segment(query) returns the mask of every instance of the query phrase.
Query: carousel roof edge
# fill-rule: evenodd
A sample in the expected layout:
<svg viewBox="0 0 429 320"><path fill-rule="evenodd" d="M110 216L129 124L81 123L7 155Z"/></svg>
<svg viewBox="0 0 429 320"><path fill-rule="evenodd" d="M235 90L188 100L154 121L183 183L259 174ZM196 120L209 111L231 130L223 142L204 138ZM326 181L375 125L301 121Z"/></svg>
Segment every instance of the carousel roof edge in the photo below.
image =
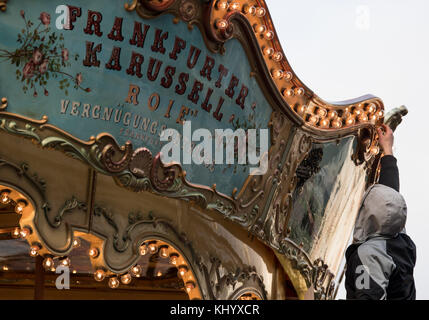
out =
<svg viewBox="0 0 429 320"><path fill-rule="evenodd" d="M267 5L264 0L164 0L156 1L134 0L130 3L125 3L124 7L128 11L135 11L142 17L146 19L152 19L164 14L173 14L176 22L180 20L188 24L189 29L197 25L202 33L208 49L214 52L225 54L224 43L234 38L239 39L245 49L249 59L253 63L254 71L252 75L257 78L266 95L271 97L273 104L279 107L293 122L316 135L325 136L344 136L361 128L383 123L384 114L384 105L381 99L373 95L366 95L345 101L331 102L322 99L301 81L291 66L282 47Z"/></svg>

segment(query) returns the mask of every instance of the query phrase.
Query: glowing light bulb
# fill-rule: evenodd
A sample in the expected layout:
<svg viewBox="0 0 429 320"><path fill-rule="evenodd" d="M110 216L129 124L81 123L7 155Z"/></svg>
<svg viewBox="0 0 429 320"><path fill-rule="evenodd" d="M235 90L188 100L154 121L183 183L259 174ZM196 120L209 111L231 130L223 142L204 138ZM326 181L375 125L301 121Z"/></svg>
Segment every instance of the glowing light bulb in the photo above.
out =
<svg viewBox="0 0 429 320"><path fill-rule="evenodd" d="M88 253L91 258L95 258L98 257L99 253L99 250L96 248L92 248L90 249L89 249Z"/></svg>
<svg viewBox="0 0 429 320"><path fill-rule="evenodd" d="M77 248L80 247L81 243L81 242L80 238L75 238L73 241L73 248Z"/></svg>
<svg viewBox="0 0 429 320"><path fill-rule="evenodd" d="M338 113L334 110L332 110L328 112L328 115L329 119L333 119L337 117L338 115Z"/></svg>
<svg viewBox="0 0 429 320"><path fill-rule="evenodd" d="M307 109L307 106L303 105L301 105L297 107L297 113L302 116L304 115Z"/></svg>
<svg viewBox="0 0 429 320"><path fill-rule="evenodd" d="M299 96L303 96L305 92L306 91L302 88L298 88L297 90L296 88L296 94Z"/></svg>
<svg viewBox="0 0 429 320"><path fill-rule="evenodd" d="M179 255L174 253L170 255L170 263L174 265L177 265L179 256Z"/></svg>
<svg viewBox="0 0 429 320"><path fill-rule="evenodd" d="M167 258L168 256L168 247L163 246L163 247L160 248L159 252L159 256L163 258Z"/></svg>
<svg viewBox="0 0 429 320"><path fill-rule="evenodd" d="M112 277L111 279L110 277L108 284L110 288L115 289L119 287L119 281L117 277Z"/></svg>
<svg viewBox="0 0 429 320"><path fill-rule="evenodd" d="M162 272L160 271L157 272L157 277L161 277L162 276Z"/></svg>
<svg viewBox="0 0 429 320"><path fill-rule="evenodd" d="M294 90L292 89L284 89L283 91L283 95L286 97L290 97L294 96Z"/></svg>
<svg viewBox="0 0 429 320"><path fill-rule="evenodd" d="M126 274L125 274L121 276L121 280L122 284L126 285L130 284L132 280L132 276L128 273Z"/></svg>
<svg viewBox="0 0 429 320"><path fill-rule="evenodd" d="M148 248L146 244L142 244L139 249L139 252L141 256L143 256L147 254L148 252Z"/></svg>
<svg viewBox="0 0 429 320"><path fill-rule="evenodd" d="M273 78L277 79L281 79L283 76L283 70L279 69L273 69L271 72Z"/></svg>
<svg viewBox="0 0 429 320"><path fill-rule="evenodd" d="M283 58L283 54L280 52L276 52L273 56L273 60L277 62L281 61Z"/></svg>
<svg viewBox="0 0 429 320"><path fill-rule="evenodd" d="M321 120L320 123L320 127L323 128L328 128L330 123L330 121L329 120L325 118L326 119Z"/></svg>
<svg viewBox="0 0 429 320"><path fill-rule="evenodd" d="M50 257L46 257L43 262L43 266L45 270L50 270L54 265L54 260Z"/></svg>
<svg viewBox="0 0 429 320"><path fill-rule="evenodd" d="M40 248L41 247L37 245L33 245L32 247L31 245L30 252L30 256L34 257L38 256Z"/></svg>
<svg viewBox="0 0 429 320"><path fill-rule="evenodd" d="M156 253L158 248L157 247L156 243L151 243L148 245L149 251L151 254L155 254Z"/></svg>
<svg viewBox="0 0 429 320"><path fill-rule="evenodd" d="M96 281L100 282L104 280L105 278L105 271L101 269L99 269L94 273L94 277Z"/></svg>
<svg viewBox="0 0 429 320"><path fill-rule="evenodd" d="M254 15L256 12L256 8L253 6L252 6L246 4L243 8L243 12L246 14Z"/></svg>
<svg viewBox="0 0 429 320"><path fill-rule="evenodd" d="M142 269L140 265L135 265L131 270L131 274L136 277L140 277L141 275Z"/></svg>
<svg viewBox="0 0 429 320"><path fill-rule="evenodd" d="M31 234L31 233L30 229L29 229L25 227L20 230L20 234L21 238L25 239L27 236Z"/></svg>
<svg viewBox="0 0 429 320"><path fill-rule="evenodd" d="M240 5L238 2L234 2L229 5L229 10L234 11L239 9Z"/></svg>
<svg viewBox="0 0 429 320"><path fill-rule="evenodd" d="M293 75L289 70L288 73L287 71L284 78L288 81L291 81L293 77Z"/></svg>
<svg viewBox="0 0 429 320"><path fill-rule="evenodd" d="M0 196L1 198L2 203L6 204L7 203L10 201L9 194L10 196L10 192L6 191L2 192Z"/></svg>
<svg viewBox="0 0 429 320"><path fill-rule="evenodd" d="M11 233L12 238L16 239L20 237L20 230L21 232L20 227L19 229L18 227L14 229Z"/></svg>
<svg viewBox="0 0 429 320"><path fill-rule="evenodd" d="M265 48L263 52L265 52L263 53L269 57L271 57L274 53L274 49L270 47L266 47L268 48Z"/></svg>
<svg viewBox="0 0 429 320"><path fill-rule="evenodd" d="M217 3L217 9L222 10L226 10L229 6L228 2L225 0L219 0Z"/></svg>
<svg viewBox="0 0 429 320"><path fill-rule="evenodd" d="M376 107L375 104L371 103L367 106L367 107L366 109L368 113L374 113L376 111Z"/></svg>
<svg viewBox="0 0 429 320"><path fill-rule="evenodd" d="M384 111L383 110L379 110L377 113L377 115L380 119L381 118L384 116Z"/></svg>
<svg viewBox="0 0 429 320"><path fill-rule="evenodd" d="M318 116L322 117L322 118L327 116L327 113L326 109L322 108L318 108L317 113Z"/></svg>
<svg viewBox="0 0 429 320"><path fill-rule="evenodd" d="M309 119L308 118L308 122L312 125L316 125L318 123L319 119L320 118L316 115L311 115Z"/></svg>
<svg viewBox="0 0 429 320"><path fill-rule="evenodd" d="M333 127L338 129L342 127L343 123L342 125L342 120L338 118L332 121L332 125Z"/></svg>
<svg viewBox="0 0 429 320"><path fill-rule="evenodd" d="M216 21L216 27L221 30L225 30L228 26L228 22L227 21L223 19L220 19Z"/></svg>
<svg viewBox="0 0 429 320"><path fill-rule="evenodd" d="M355 118L353 116L349 116L346 121L346 123L349 127L350 126L355 124Z"/></svg>
<svg viewBox="0 0 429 320"><path fill-rule="evenodd" d="M182 276L182 277L188 272L188 268L185 266L180 266L178 269L180 276Z"/></svg>
<svg viewBox="0 0 429 320"><path fill-rule="evenodd" d="M21 214L26 206L27 206L27 203L23 201L18 201L17 205L15 207L15 211L17 214Z"/></svg>
<svg viewBox="0 0 429 320"><path fill-rule="evenodd" d="M267 40L272 40L274 37L274 32L272 31L266 31L264 35Z"/></svg>
<svg viewBox="0 0 429 320"><path fill-rule="evenodd" d="M257 17L261 17L265 16L266 12L266 10L262 7L260 7L256 9L256 13Z"/></svg>
<svg viewBox="0 0 429 320"><path fill-rule="evenodd" d="M359 119L360 122L367 122L368 120L368 118L366 114L365 113L361 113L363 114L360 114L358 119Z"/></svg>
<svg viewBox="0 0 429 320"><path fill-rule="evenodd" d="M71 263L69 258L65 258L61 260L60 259L60 264L65 267L69 267Z"/></svg>
<svg viewBox="0 0 429 320"><path fill-rule="evenodd" d="M186 286L186 290L188 293L195 288L195 283L192 281L188 281L185 286Z"/></svg>
<svg viewBox="0 0 429 320"><path fill-rule="evenodd" d="M262 34L262 33L266 31L266 29L267 29L265 25L259 25L255 24L254 27L255 32L258 33Z"/></svg>

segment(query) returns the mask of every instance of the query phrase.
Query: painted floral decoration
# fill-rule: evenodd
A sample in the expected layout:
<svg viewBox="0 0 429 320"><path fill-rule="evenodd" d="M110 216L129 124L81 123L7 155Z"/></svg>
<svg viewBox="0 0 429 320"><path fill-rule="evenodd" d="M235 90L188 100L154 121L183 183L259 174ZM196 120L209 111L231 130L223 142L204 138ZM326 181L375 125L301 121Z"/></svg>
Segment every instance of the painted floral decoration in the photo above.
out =
<svg viewBox="0 0 429 320"><path fill-rule="evenodd" d="M51 18L48 13L42 12L39 17L40 22L36 25L25 17L25 12L21 9L20 14L25 24L25 26L18 35L17 42L21 44L21 47L11 52L0 48L0 58L3 61L9 61L17 67L16 74L16 78L24 83L22 88L25 94L28 90L33 91L33 96L37 97L39 92L43 91L44 96L50 95L47 87L49 78L60 78L58 87L68 95L68 90L71 84L77 90L81 89L87 92L91 92L90 88L86 88L82 87L83 77L81 73L74 75L65 72L64 69L71 66L70 60L71 56L76 62L79 57L78 53L72 56L68 49L63 45L64 38L62 34L57 35L49 26L51 22Z"/></svg>

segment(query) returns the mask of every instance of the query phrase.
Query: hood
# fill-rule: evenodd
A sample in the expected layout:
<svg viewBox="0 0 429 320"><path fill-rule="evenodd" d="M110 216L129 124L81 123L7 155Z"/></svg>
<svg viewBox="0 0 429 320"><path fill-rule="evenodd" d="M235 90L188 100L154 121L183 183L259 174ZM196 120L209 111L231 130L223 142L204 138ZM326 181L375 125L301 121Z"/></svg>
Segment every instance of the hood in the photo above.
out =
<svg viewBox="0 0 429 320"><path fill-rule="evenodd" d="M355 224L355 228L353 238L353 242L364 242L369 239L377 236L394 237L402 231L404 230L406 221L407 211L406 203L402 195L392 188L380 184L376 184L371 187L368 190L364 195L361 207Z"/></svg>

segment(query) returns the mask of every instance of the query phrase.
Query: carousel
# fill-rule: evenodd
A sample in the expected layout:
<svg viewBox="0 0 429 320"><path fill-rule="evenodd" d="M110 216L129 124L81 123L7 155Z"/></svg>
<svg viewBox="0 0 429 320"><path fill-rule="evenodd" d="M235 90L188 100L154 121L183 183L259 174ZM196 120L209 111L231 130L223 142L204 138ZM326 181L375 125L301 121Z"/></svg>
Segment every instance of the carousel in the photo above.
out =
<svg viewBox="0 0 429 320"><path fill-rule="evenodd" d="M64 6L60 1L8 0L0 2L0 299L148 299L259 300L334 299L342 273L344 253L349 241L362 196L367 186L378 180L380 154L375 127L384 122L395 128L407 112L404 107L385 115L382 99L370 95L344 102L330 103L321 99L299 79L290 66L279 41L265 0L93 0L73 0ZM269 145L265 174L249 175L249 164L194 164L166 163L161 160L162 132L169 127L182 132L185 121L191 121L194 129L269 129ZM194 142L189 150L182 146L182 154L193 153Z"/></svg>

